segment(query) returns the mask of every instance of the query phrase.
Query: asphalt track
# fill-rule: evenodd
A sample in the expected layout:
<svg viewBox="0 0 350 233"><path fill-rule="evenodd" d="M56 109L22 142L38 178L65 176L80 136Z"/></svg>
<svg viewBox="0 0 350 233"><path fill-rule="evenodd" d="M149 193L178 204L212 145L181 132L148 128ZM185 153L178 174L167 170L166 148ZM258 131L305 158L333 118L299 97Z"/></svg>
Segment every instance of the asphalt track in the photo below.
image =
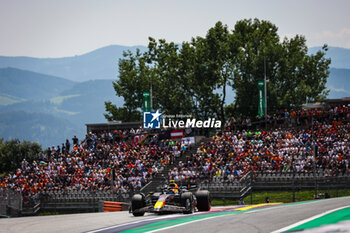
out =
<svg viewBox="0 0 350 233"><path fill-rule="evenodd" d="M153 214L147 214L142 217L134 217L127 212L99 213L63 215L53 216L31 217L0 219L0 232L20 233L63 232L69 233L84 232L109 233L127 230L130 232L140 232L144 231L153 232L175 232L179 233L190 232L256 232L272 232L293 224L300 221L336 208L350 205L350 197L343 197L302 203L282 205L273 205L265 207L256 207L252 209L240 211L236 211L237 207L221 208L213 208L213 211L204 213L197 213L193 215L185 215L179 214L158 216ZM147 228L147 226L157 225L159 227Z"/></svg>

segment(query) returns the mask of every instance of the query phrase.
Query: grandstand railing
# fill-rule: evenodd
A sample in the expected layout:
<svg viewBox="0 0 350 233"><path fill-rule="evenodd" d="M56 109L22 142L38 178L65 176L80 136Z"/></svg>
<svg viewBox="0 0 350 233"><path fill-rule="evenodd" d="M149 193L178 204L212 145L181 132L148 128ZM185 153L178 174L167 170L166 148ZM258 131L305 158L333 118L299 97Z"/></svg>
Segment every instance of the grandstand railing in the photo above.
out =
<svg viewBox="0 0 350 233"><path fill-rule="evenodd" d="M221 198L240 199L245 197L255 191L280 190L296 190L296 191L317 189L341 189L350 188L350 173L338 174L335 176L330 176L323 172L319 171L315 173L309 172L294 172L294 176L292 172L254 172L250 171L239 179L224 182L219 178L212 179L197 183L200 189L206 189L210 191L213 198ZM132 196L136 191L119 191L103 190L99 191L75 190L65 190L45 191L24 200L20 193L10 190L0 191L0 215L9 215L13 216L32 215L40 210L47 211L56 211L71 210L85 212L95 212L99 211L99 203L102 201L129 202Z"/></svg>
<svg viewBox="0 0 350 233"><path fill-rule="evenodd" d="M295 172L293 178L293 172L253 172L249 171L242 178L231 181L225 181L220 177L215 177L211 180L202 181L199 185L201 189L205 189L209 190L213 198L230 198L237 199L242 198L248 195L253 191L280 191L295 190L302 191L300 190L325 189L339 189L350 188L350 174L348 173L334 175L332 176L320 171L314 172Z"/></svg>
<svg viewBox="0 0 350 233"><path fill-rule="evenodd" d="M101 201L107 201L124 202L128 203L134 191L118 191L120 192L112 191L87 191L71 190L67 191L63 190L45 191L39 193L29 198L27 197L22 198L22 195L11 190L6 190L0 194L1 195L0 204L0 215L19 216L32 215L36 214L39 210L46 211L68 211L95 212L99 211L99 206ZM23 201L24 198L28 201ZM4 192L6 196L4 199ZM14 200L18 200L15 203Z"/></svg>
<svg viewBox="0 0 350 233"><path fill-rule="evenodd" d="M22 195L18 192L13 190L6 189L4 190L0 190L0 215L9 216L20 216L21 214L22 209L23 201Z"/></svg>

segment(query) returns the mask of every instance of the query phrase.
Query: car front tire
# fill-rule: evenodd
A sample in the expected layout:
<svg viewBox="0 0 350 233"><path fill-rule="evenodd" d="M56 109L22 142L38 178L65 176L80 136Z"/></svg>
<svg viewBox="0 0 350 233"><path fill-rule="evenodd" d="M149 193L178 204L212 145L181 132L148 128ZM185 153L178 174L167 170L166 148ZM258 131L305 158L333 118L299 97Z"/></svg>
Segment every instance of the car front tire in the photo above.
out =
<svg viewBox="0 0 350 233"><path fill-rule="evenodd" d="M143 196L140 194L135 194L132 198L131 202L131 206L132 214L135 216L143 216L145 212L138 212L136 211L142 208L145 207L145 201L144 196Z"/></svg>

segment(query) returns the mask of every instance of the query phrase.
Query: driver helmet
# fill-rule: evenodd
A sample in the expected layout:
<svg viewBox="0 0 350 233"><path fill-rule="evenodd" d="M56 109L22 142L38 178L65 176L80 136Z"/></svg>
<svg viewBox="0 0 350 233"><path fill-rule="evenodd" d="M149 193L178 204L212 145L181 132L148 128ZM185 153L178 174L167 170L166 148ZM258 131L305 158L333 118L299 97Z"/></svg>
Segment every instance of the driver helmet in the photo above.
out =
<svg viewBox="0 0 350 233"><path fill-rule="evenodd" d="M178 186L176 183L170 183L169 186L169 193L173 194L177 194L178 192L179 187Z"/></svg>

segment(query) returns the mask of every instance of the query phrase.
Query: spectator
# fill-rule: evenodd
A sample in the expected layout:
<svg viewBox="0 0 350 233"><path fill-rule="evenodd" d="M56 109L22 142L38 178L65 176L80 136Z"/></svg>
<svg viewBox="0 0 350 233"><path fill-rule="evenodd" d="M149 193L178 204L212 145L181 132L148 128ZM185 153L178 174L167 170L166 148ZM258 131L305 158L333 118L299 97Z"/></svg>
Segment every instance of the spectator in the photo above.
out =
<svg viewBox="0 0 350 233"><path fill-rule="evenodd" d="M66 147L65 145L67 153L71 152L70 151L70 143L68 139L66 139L66 144L65 142Z"/></svg>
<svg viewBox="0 0 350 233"><path fill-rule="evenodd" d="M79 142L78 138L77 138L75 134L73 138L72 137L73 145L77 145Z"/></svg>

